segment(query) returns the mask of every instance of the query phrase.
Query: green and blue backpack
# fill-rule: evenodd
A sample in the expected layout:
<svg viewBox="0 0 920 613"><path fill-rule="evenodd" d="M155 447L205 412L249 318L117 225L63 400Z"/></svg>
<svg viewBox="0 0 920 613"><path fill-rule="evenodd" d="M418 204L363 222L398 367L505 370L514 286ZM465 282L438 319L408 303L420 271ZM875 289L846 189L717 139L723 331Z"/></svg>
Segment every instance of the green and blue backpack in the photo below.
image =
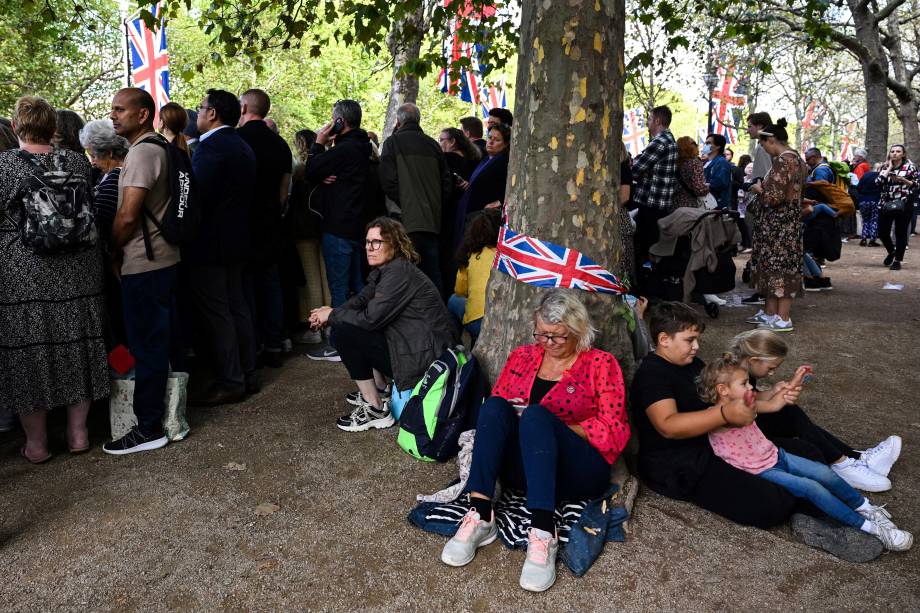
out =
<svg viewBox="0 0 920 613"><path fill-rule="evenodd" d="M486 385L475 358L466 354L462 346L446 349L440 357L430 365L424 376L415 387L400 416L400 427L397 442L400 447L415 458L425 461L446 461L457 453L459 436L463 431L474 428L479 408L486 396Z"/></svg>

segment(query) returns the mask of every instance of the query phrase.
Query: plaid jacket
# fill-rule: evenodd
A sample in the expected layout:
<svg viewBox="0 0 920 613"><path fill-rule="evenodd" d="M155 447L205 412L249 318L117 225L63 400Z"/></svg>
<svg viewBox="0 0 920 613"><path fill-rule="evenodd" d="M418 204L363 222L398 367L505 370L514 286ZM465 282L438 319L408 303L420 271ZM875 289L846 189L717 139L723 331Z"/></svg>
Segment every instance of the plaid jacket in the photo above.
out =
<svg viewBox="0 0 920 613"><path fill-rule="evenodd" d="M652 139L644 151L634 159L632 167L635 189L632 198L633 202L641 206L668 211L672 205L672 198L677 182L677 149L675 140L670 130L665 130Z"/></svg>

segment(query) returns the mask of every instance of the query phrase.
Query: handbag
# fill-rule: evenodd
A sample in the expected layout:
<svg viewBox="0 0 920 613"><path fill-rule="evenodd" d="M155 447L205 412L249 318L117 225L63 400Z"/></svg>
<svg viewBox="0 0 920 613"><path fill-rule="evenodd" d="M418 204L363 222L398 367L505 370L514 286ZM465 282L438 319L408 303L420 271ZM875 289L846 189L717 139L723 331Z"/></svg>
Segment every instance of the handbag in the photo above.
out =
<svg viewBox="0 0 920 613"><path fill-rule="evenodd" d="M905 209L906 202L904 198L898 198L882 202L882 211L886 213L902 213Z"/></svg>
<svg viewBox="0 0 920 613"><path fill-rule="evenodd" d="M186 416L188 373L180 372L170 372L167 380L164 415L162 425L168 438L172 443L183 439L189 434L190 429ZM112 379L109 407L111 435L114 441L127 434L129 430L137 425L137 419L133 407L135 383L134 379Z"/></svg>

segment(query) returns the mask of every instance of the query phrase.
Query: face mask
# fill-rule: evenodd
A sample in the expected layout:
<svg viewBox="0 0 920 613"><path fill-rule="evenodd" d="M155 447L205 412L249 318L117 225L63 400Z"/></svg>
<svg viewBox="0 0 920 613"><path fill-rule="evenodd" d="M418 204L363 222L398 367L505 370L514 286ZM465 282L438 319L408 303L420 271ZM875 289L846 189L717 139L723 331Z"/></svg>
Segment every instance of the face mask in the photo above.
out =
<svg viewBox="0 0 920 613"><path fill-rule="evenodd" d="M712 146L708 144L705 144L700 152L704 155L708 156L712 151Z"/></svg>

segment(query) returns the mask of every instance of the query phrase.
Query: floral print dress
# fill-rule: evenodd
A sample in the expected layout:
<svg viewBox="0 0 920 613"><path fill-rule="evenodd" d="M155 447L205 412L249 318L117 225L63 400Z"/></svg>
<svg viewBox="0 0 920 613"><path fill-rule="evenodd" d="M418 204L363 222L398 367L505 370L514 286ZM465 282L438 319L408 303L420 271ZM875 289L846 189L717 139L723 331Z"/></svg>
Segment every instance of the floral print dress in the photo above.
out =
<svg viewBox="0 0 920 613"><path fill-rule="evenodd" d="M801 206L803 187L808 174L808 167L795 151L787 151L774 158L772 167L762 183L763 191L759 197L761 208L760 217L754 231L752 260L754 264L752 274L755 290L765 297L782 298L792 298L801 292L802 285L803 247L801 215Z"/></svg>

